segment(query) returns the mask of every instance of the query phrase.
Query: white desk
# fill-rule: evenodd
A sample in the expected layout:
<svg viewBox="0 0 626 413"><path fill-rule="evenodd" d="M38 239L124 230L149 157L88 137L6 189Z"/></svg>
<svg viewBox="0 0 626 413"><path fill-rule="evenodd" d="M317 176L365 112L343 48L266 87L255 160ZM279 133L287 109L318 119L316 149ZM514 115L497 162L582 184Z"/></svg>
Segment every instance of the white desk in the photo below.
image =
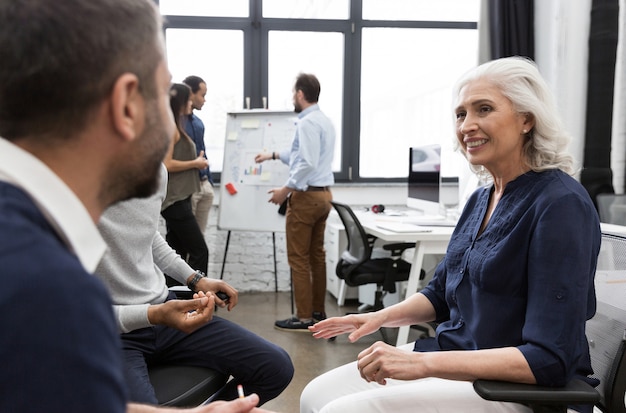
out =
<svg viewBox="0 0 626 413"><path fill-rule="evenodd" d="M424 255L429 254L445 254L448 243L454 229L453 227L428 227L431 232L406 232L400 233L382 229L376 226L376 220L363 220L361 223L366 232L384 241L395 242L415 242L416 244L406 291L405 299L409 297L423 287L420 283L420 275L423 264ZM410 326L404 326L399 329L396 345L407 344Z"/></svg>

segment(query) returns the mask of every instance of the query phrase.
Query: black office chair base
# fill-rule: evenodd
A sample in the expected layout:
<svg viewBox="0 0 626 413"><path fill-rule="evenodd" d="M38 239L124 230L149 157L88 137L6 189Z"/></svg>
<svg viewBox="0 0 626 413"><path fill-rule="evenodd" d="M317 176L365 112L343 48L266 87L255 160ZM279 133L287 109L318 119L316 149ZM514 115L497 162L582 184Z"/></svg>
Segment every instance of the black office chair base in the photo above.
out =
<svg viewBox="0 0 626 413"><path fill-rule="evenodd" d="M168 365L166 366L158 366L149 368L149 377L155 391L159 405L165 406L188 407L193 407L198 406L210 399L215 397L228 381L229 376L208 368L192 366L186 366Z"/></svg>

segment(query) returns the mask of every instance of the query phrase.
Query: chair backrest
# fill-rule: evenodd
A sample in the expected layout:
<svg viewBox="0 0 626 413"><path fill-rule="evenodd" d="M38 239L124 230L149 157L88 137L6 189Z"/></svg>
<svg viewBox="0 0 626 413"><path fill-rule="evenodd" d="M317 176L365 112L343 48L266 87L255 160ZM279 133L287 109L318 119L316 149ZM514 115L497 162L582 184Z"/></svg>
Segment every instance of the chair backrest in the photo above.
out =
<svg viewBox="0 0 626 413"><path fill-rule="evenodd" d="M354 265L358 265L366 261L370 258L372 249L371 241L352 209L348 205L336 202L331 202L337 212L346 230L347 242L347 249L341 254L341 259L350 264Z"/></svg>
<svg viewBox="0 0 626 413"><path fill-rule="evenodd" d="M601 395L601 407L612 413L626 413L625 401L626 385L626 355L625 351L626 337L626 235L621 236L603 233L595 280L597 300L597 310L596 315L586 323L586 331L589 344L594 377L600 379L601 383L598 390Z"/></svg>
<svg viewBox="0 0 626 413"><path fill-rule="evenodd" d="M596 200L598 207L599 216L601 222L620 225L626 225L626 194L616 194L602 193L597 195Z"/></svg>

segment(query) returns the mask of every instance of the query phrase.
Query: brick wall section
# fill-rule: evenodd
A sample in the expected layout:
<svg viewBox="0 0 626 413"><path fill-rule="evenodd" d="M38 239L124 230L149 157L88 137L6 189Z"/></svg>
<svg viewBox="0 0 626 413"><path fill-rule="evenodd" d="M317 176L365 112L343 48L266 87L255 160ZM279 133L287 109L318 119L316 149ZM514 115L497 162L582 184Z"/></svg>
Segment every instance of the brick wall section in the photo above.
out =
<svg viewBox="0 0 626 413"><path fill-rule="evenodd" d="M263 292L275 290L274 263L274 257L271 232L232 231L228 247L223 279L241 292ZM221 274L228 232L217 228L217 206L213 205L210 213L208 227L204 234L209 250L209 277L219 279ZM279 291L290 291L289 267L287 261L285 232L275 233L276 255L276 262ZM165 236L165 222L161 216L160 232Z"/></svg>

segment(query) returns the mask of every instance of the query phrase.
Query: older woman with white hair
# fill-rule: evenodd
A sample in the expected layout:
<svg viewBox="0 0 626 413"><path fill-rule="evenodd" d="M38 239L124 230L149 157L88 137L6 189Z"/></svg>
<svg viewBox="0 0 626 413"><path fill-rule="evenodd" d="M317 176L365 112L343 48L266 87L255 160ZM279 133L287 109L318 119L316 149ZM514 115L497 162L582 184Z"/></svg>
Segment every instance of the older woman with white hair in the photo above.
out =
<svg viewBox="0 0 626 413"><path fill-rule="evenodd" d="M597 213L588 193L573 177L573 159L566 151L568 137L560 121L548 87L534 64L528 59L513 57L491 61L467 73L456 85L454 102L455 130L459 148L477 173L489 179L489 184L476 190L467 202L450 241L447 252L427 287L406 300L377 312L336 317L319 322L310 328L316 338L328 338L347 332L352 342L383 327L394 327L437 321L436 335L399 348L378 342L360 353L356 362L332 370L309 383L302 394L300 412L531 412L529 408L520 404L485 401L475 394L471 380L489 379L560 387L576 376L594 384L585 334L585 322L595 314L594 276L601 235ZM570 411L588 412L591 407L570 405Z"/></svg>

